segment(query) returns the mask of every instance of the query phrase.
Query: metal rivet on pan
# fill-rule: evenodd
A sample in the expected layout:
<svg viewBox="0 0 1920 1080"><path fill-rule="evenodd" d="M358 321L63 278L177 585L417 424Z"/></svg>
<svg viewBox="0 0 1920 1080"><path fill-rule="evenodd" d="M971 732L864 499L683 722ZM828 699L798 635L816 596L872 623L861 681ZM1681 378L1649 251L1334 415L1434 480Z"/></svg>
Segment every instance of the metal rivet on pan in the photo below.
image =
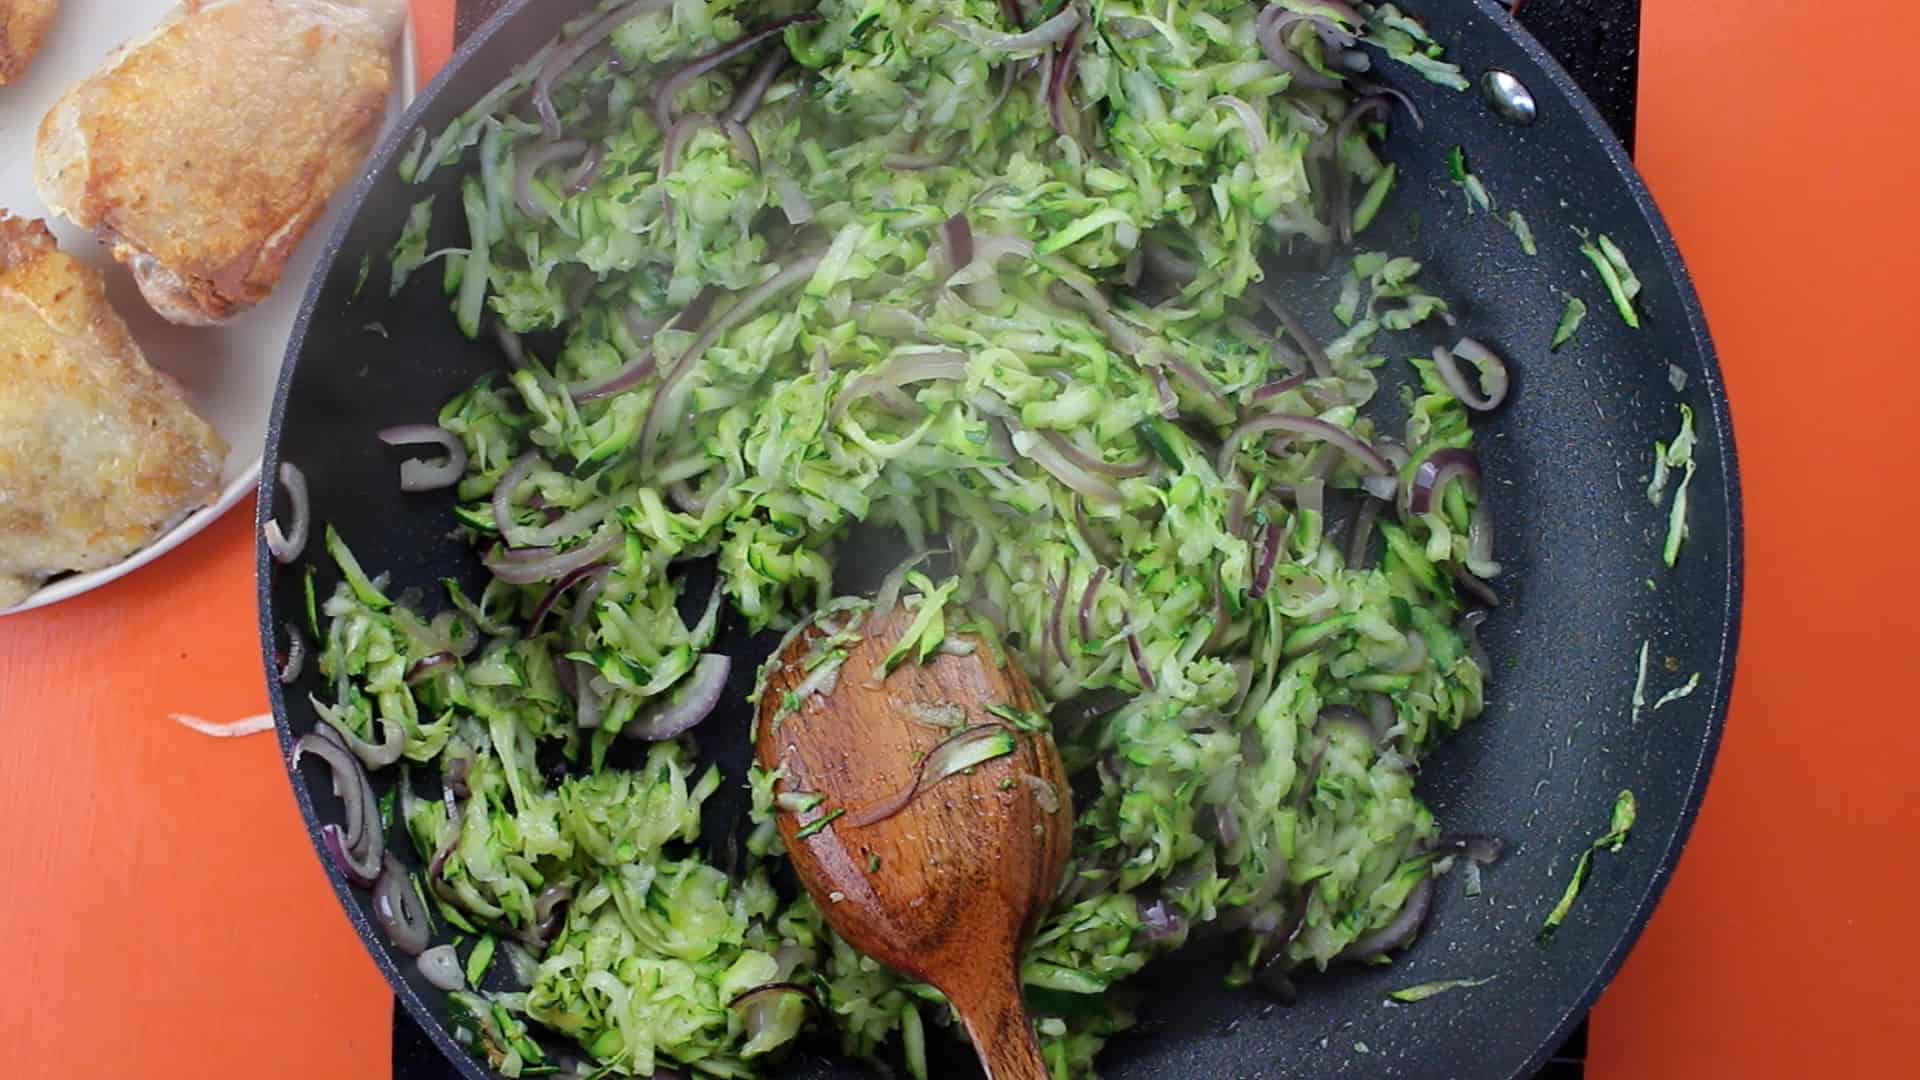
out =
<svg viewBox="0 0 1920 1080"><path fill-rule="evenodd" d="M1530 90L1517 77L1505 71L1496 69L1488 71L1481 81L1481 88L1485 97L1496 113L1509 122L1521 125L1529 125L1536 120L1538 113L1537 103Z"/></svg>

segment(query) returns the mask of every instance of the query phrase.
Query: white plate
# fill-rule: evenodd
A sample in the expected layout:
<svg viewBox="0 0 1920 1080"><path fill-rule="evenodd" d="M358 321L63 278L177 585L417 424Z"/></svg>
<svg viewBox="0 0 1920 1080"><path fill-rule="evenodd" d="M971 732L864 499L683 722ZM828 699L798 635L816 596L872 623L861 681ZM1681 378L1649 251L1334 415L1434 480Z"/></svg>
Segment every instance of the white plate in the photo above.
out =
<svg viewBox="0 0 1920 1080"><path fill-rule="evenodd" d="M26 611L76 596L114 580L150 562L194 536L254 490L278 373L298 308L324 244L344 209L338 204L309 232L270 299L225 325L212 328L175 327L152 313L129 277L88 233L50 215L36 195L31 176L33 143L40 120L65 90L92 73L112 49L144 32L177 6L174 0L64 0L40 56L21 80L0 88L0 207L18 216L46 219L65 251L103 270L112 300L152 364L177 378L194 408L215 427L230 447L217 501L187 518L121 563L99 570L57 578L2 615ZM415 94L413 35L410 22L396 64L394 91L383 130L391 128Z"/></svg>

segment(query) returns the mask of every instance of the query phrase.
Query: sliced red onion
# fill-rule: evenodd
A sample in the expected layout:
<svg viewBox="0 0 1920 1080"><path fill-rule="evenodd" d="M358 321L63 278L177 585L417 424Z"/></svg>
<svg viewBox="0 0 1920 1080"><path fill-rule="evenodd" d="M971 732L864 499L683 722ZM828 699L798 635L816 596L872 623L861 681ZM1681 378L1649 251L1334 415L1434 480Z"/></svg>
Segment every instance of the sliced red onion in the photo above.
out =
<svg viewBox="0 0 1920 1080"><path fill-rule="evenodd" d="M1216 412L1231 418L1235 413L1234 408L1209 377L1185 360L1170 353L1159 352L1146 361L1150 364L1163 364L1179 381Z"/></svg>
<svg viewBox="0 0 1920 1080"><path fill-rule="evenodd" d="M1291 85L1301 88L1325 90L1336 89L1342 85L1340 80L1321 74L1300 58L1286 38L1296 25L1305 22L1313 26L1316 32L1321 32L1321 25L1332 26L1331 22L1320 17L1293 12L1274 4L1263 10L1256 22L1256 37L1268 61L1290 76ZM1329 49L1329 62L1334 59Z"/></svg>
<svg viewBox="0 0 1920 1080"><path fill-rule="evenodd" d="M735 997L728 1005L729 1010L739 1009L743 1035L749 1040L755 1039L778 1019L774 1011L788 995L798 995L807 1005L819 1005L811 990L792 981L766 984L746 991Z"/></svg>
<svg viewBox="0 0 1920 1080"><path fill-rule="evenodd" d="M1109 568L1103 564L1098 566L1090 577L1079 605L1078 617L1081 640L1090 642L1094 640L1092 621L1099 590L1108 576Z"/></svg>
<svg viewBox="0 0 1920 1080"><path fill-rule="evenodd" d="M1437 372L1450 391L1469 409L1481 412L1492 411L1505 401L1510 385L1510 377L1506 363L1486 346L1473 338L1463 338L1450 350L1436 346L1433 355ZM1478 389L1473 386L1458 366L1455 358L1473 363L1479 370Z"/></svg>
<svg viewBox="0 0 1920 1080"><path fill-rule="evenodd" d="M570 195L576 196L589 191L598 179L607 155L607 149L604 142L594 142L588 149L579 164L567 178L564 189Z"/></svg>
<svg viewBox="0 0 1920 1080"><path fill-rule="evenodd" d="M1211 654L1219 645L1225 637L1231 621L1230 613L1226 603L1222 571L1217 564L1212 575L1211 590L1213 602L1212 624L1208 635L1199 650L1201 654Z"/></svg>
<svg viewBox="0 0 1920 1080"><path fill-rule="evenodd" d="M1312 337L1292 311L1268 290L1261 290L1259 295L1263 303L1307 357L1315 376L1324 378L1333 375L1330 359L1318 341Z"/></svg>
<svg viewBox="0 0 1920 1080"><path fill-rule="evenodd" d="M431 925L404 866L389 851L384 854L381 871L373 887L371 899L374 919L397 950L408 955L419 956L430 942Z"/></svg>
<svg viewBox="0 0 1920 1080"><path fill-rule="evenodd" d="M1228 107L1238 116L1249 143L1250 156L1257 158L1264 154L1269 144L1264 122L1255 109L1245 100L1233 95L1222 95L1212 98L1210 104Z"/></svg>
<svg viewBox="0 0 1920 1080"><path fill-rule="evenodd" d="M1477 458L1471 451L1459 448L1444 448L1431 453L1416 468L1408 497L1408 509L1415 514L1424 514L1436 509L1442 503L1444 490L1449 483L1458 481L1467 485L1468 496L1475 497L1479 494L1482 474Z"/></svg>
<svg viewBox="0 0 1920 1080"><path fill-rule="evenodd" d="M596 563L612 552L623 540L624 532L616 527L603 529L592 540L565 551L548 548L521 549L513 552L497 549L481 560L496 577L509 585L528 585L557 579L579 567Z"/></svg>
<svg viewBox="0 0 1920 1080"><path fill-rule="evenodd" d="M1457 855L1483 866L1497 862L1504 853L1504 843L1499 837L1470 833L1448 833L1438 838L1432 849L1435 854L1441 856Z"/></svg>
<svg viewBox="0 0 1920 1080"><path fill-rule="evenodd" d="M288 636L288 647L285 659L277 673L278 681L283 685L288 685L295 681L303 671L307 650L307 645L303 634L293 622L284 623Z"/></svg>
<svg viewBox="0 0 1920 1080"><path fill-rule="evenodd" d="M1016 450L1033 461L1062 484L1085 497L1112 503L1122 502L1121 492L1112 483L1075 463L1047 440L1023 429L1016 429L1012 440Z"/></svg>
<svg viewBox="0 0 1920 1080"><path fill-rule="evenodd" d="M1007 54L1050 48L1062 44L1081 24L1083 18L1075 5L1067 5L1060 12L1029 30L1019 33L995 32L970 21L943 15L934 18L935 24L972 43L983 51Z"/></svg>
<svg viewBox="0 0 1920 1080"><path fill-rule="evenodd" d="M342 858L348 850L362 851L379 844L380 827L377 802L364 769L333 730L322 722L315 732L301 737L294 745L291 767L297 771L302 756L310 753L322 759L330 769L332 789L344 806L345 826L342 836ZM377 863L378 851L371 857ZM373 870L366 877L370 884Z"/></svg>
<svg viewBox="0 0 1920 1080"><path fill-rule="evenodd" d="M577 404L600 400L626 392L652 376L656 370L655 358L649 346L655 335L667 325L683 329L697 328L704 319L716 295L712 287L702 290L678 315L666 322L641 319L630 306L625 316L631 336L643 346L641 351L617 370L600 382L568 385L567 390Z"/></svg>
<svg viewBox="0 0 1920 1080"><path fill-rule="evenodd" d="M1338 449L1364 470L1379 475L1391 475L1391 466L1374 447L1349 430L1316 418L1274 413L1267 413L1252 418L1230 433L1222 447L1217 465L1221 475L1231 473L1234 458L1241 444L1249 437L1275 432L1322 441Z"/></svg>
<svg viewBox="0 0 1920 1080"><path fill-rule="evenodd" d="M1284 545L1286 529L1279 522L1270 522L1264 528L1260 559L1252 579L1248 595L1254 599L1261 599L1268 590L1280 551Z"/></svg>
<svg viewBox="0 0 1920 1080"><path fill-rule="evenodd" d="M988 723L968 727L941 741L921 759L913 779L894 794L847 816L844 822L850 827L866 827L886 820L900 813L918 795L956 773L1013 752L1017 745L1012 732L1000 723Z"/></svg>
<svg viewBox="0 0 1920 1080"><path fill-rule="evenodd" d="M566 908L574 896L572 887L565 884L557 884L546 888L536 899L533 906L531 923L516 935L523 941L536 947L543 948L552 940L564 921Z"/></svg>
<svg viewBox="0 0 1920 1080"><path fill-rule="evenodd" d="M583 404L612 397L631 389L655 374L657 365L650 349L641 352L603 380L589 383L571 385L567 388L571 397L576 403Z"/></svg>
<svg viewBox="0 0 1920 1080"><path fill-rule="evenodd" d="M1159 412L1162 418L1169 420L1177 419L1179 414L1177 397L1162 367L1158 365L1147 365L1145 369L1153 384L1160 406Z"/></svg>
<svg viewBox="0 0 1920 1080"><path fill-rule="evenodd" d="M992 277L997 271L998 264L1010 255L1029 262L1034 256L1033 244L1021 237L1007 236L981 236L975 235L972 260L949 278L947 285L954 286L969 284Z"/></svg>
<svg viewBox="0 0 1920 1080"><path fill-rule="evenodd" d="M1476 609L1463 614L1458 621L1457 629L1466 645L1470 657L1483 673L1491 671L1488 657L1479 639L1479 629L1489 616L1489 612L1484 609Z"/></svg>
<svg viewBox="0 0 1920 1080"><path fill-rule="evenodd" d="M1404 947L1411 942L1424 922L1430 906L1434 887L1432 877L1423 879L1413 888L1398 915L1385 927L1363 936L1352 943L1340 954L1341 958L1351 960L1367 960Z"/></svg>
<svg viewBox="0 0 1920 1080"><path fill-rule="evenodd" d="M406 492L422 492L442 489L456 484L466 472L468 456L462 441L452 432L440 426L420 424L391 427L378 432L378 438L388 446L439 444L446 452L446 457L437 463L421 459L410 459L402 463L400 469L400 488Z"/></svg>
<svg viewBox="0 0 1920 1080"><path fill-rule="evenodd" d="M974 258L974 243L972 231L964 212L952 216L940 226L940 240L944 259L951 271L956 271L970 264Z"/></svg>
<svg viewBox="0 0 1920 1080"><path fill-rule="evenodd" d="M527 147L516 162L513 187L516 204L525 218L535 221L551 218L551 213L534 196L532 185L534 179L540 170L559 161L580 159L588 150L587 143L579 140L565 140L540 143Z"/></svg>
<svg viewBox="0 0 1920 1080"><path fill-rule="evenodd" d="M836 425L854 403L864 398L879 395L885 390L928 381L962 381L966 378L968 361L965 354L952 350L897 354L875 371L855 378L847 382L830 406L827 419L828 426Z"/></svg>
<svg viewBox="0 0 1920 1080"><path fill-rule="evenodd" d="M1371 97L1361 100L1351 107L1343 118L1332 139L1332 155L1328 166L1333 178L1333 208L1330 215L1334 227L1335 243L1343 247L1351 243L1354 239L1351 200L1353 175L1344 162L1343 153L1347 142L1367 116L1377 113L1383 118L1391 111L1385 98Z"/></svg>
<svg viewBox="0 0 1920 1080"><path fill-rule="evenodd" d="M1488 608L1496 608L1501 606L1501 598L1489 583L1461 566L1455 564L1450 567L1453 578L1474 601Z"/></svg>
<svg viewBox="0 0 1920 1080"><path fill-rule="evenodd" d="M720 121L721 126L727 135L736 157L748 164L753 171L758 172L761 168L762 163L757 144L744 124L728 118Z"/></svg>
<svg viewBox="0 0 1920 1080"><path fill-rule="evenodd" d="M310 506L308 489L304 473L292 463L283 461L279 466L278 475L281 484L287 491L289 524L287 532L283 534L278 522L270 518L262 527L263 539L273 559L284 566L298 559L303 552L307 542L310 524Z"/></svg>
<svg viewBox="0 0 1920 1080"><path fill-rule="evenodd" d="M815 254L800 258L759 284L741 294L733 306L706 324L692 344L675 362L656 388L642 428L639 445L642 455L650 458L654 442L661 430L677 420L677 406L663 405L672 397L677 386L696 366L703 353L729 331L757 313L772 300L807 280L818 269L822 256Z"/></svg>
<svg viewBox="0 0 1920 1080"><path fill-rule="evenodd" d="M410 665L404 676L404 681L409 685L416 685L431 679L452 668L456 663L456 657L450 652L443 651L430 654L421 658Z"/></svg>
<svg viewBox="0 0 1920 1080"><path fill-rule="evenodd" d="M1347 567L1354 569L1363 568L1367 563L1373 533L1383 502L1377 498L1363 499L1356 514L1346 555Z"/></svg>
<svg viewBox="0 0 1920 1080"><path fill-rule="evenodd" d="M1366 96L1386 96L1398 102L1408 113L1417 131L1424 131L1424 118L1414 102L1404 93L1389 85L1353 80L1349 84L1354 91Z"/></svg>
<svg viewBox="0 0 1920 1080"><path fill-rule="evenodd" d="M1060 454L1081 468L1115 478L1124 478L1145 476L1151 471L1154 460L1149 454L1129 462L1110 462L1083 449L1069 438L1061 433L1053 431L1039 431L1040 437L1051 443Z"/></svg>
<svg viewBox="0 0 1920 1080"><path fill-rule="evenodd" d="M789 28L819 21L820 16L814 12L778 19L745 33L738 39L690 61L664 80L656 91L653 104L653 117L659 130L665 131L672 126L675 118L674 99L680 91L705 74L758 46L769 38L782 34Z"/></svg>
<svg viewBox="0 0 1920 1080"><path fill-rule="evenodd" d="M384 851L384 845L375 845L380 852L355 852L346 844L341 826L326 824L321 829L322 844L332 862L351 883L363 888L370 888L376 883L379 872L379 853Z"/></svg>
<svg viewBox="0 0 1920 1080"><path fill-rule="evenodd" d="M677 683L665 701L652 705L622 729L623 736L650 741L661 741L679 736L705 720L719 704L731 666L731 659L723 654L707 653L701 655L690 672Z"/></svg>
<svg viewBox="0 0 1920 1080"><path fill-rule="evenodd" d="M777 982L762 985L743 992L733 998L729 1003L728 1008L734 1008L786 994L797 994L811 1003L815 1003L813 992L805 986L791 982Z"/></svg>
<svg viewBox="0 0 1920 1080"><path fill-rule="evenodd" d="M517 529L513 519L512 500L518 488L531 474L541 461L538 450L529 450L510 464L497 481L491 496L491 507L496 529L506 543L515 544L512 538Z"/></svg>
<svg viewBox="0 0 1920 1080"><path fill-rule="evenodd" d="M1289 377L1267 383L1250 393L1250 400L1254 402L1262 402L1299 388L1307 382L1310 376L1304 372Z"/></svg>
<svg viewBox="0 0 1920 1080"><path fill-rule="evenodd" d="M443 944L425 950L419 954L416 964L419 971L429 984L441 990L451 992L466 989L466 983L462 966L453 945Z"/></svg>
<svg viewBox="0 0 1920 1080"><path fill-rule="evenodd" d="M726 118L733 123L744 125L757 110L767 91L783 69L789 58L788 51L783 47L771 50L756 65L746 84L736 95L726 114Z"/></svg>
<svg viewBox="0 0 1920 1080"><path fill-rule="evenodd" d="M609 568L604 564L593 564L580 567L567 573L558 580L537 605L530 620L529 636L537 636L540 632L545 619L561 596L574 586L591 577L608 572Z"/></svg>
<svg viewBox="0 0 1920 1080"><path fill-rule="evenodd" d="M558 140L562 133L561 122L551 96L555 84L568 74L577 62L609 38L621 27L634 18L668 7L671 0L638 0L615 8L584 28L575 36L559 47L549 56L532 83L530 96L547 139Z"/></svg>
<svg viewBox="0 0 1920 1080"><path fill-rule="evenodd" d="M719 128L721 123L710 113L691 113L677 120L665 130L657 176L663 179L674 174L677 169L680 156L695 134L706 128ZM660 188L662 203L661 218L671 228L673 204L672 196L663 184Z"/></svg>
<svg viewBox="0 0 1920 1080"><path fill-rule="evenodd" d="M1145 654L1135 631L1130 628L1126 634L1126 641L1131 659L1135 667L1139 683L1143 692L1152 693L1156 688L1156 682L1147 664Z"/></svg>
<svg viewBox="0 0 1920 1080"><path fill-rule="evenodd" d="M465 796L457 796L450 782L443 789L443 796L447 810L447 838L436 849L426 868L425 872L429 888L442 900L450 904L458 904L457 895L453 892L444 877L444 867L461 840L465 817L465 807L459 800Z"/></svg>
<svg viewBox="0 0 1920 1080"><path fill-rule="evenodd" d="M1056 52L1049 57L1044 90L1050 122L1054 130L1060 135L1078 140L1080 128L1080 115L1075 109L1071 97L1072 82L1078 63L1082 26L1075 25L1060 44Z"/></svg>
<svg viewBox="0 0 1920 1080"><path fill-rule="evenodd" d="M1325 486L1324 481L1315 478L1303 481L1295 486L1292 495L1296 508L1303 512L1324 514L1324 504Z"/></svg>
<svg viewBox="0 0 1920 1080"><path fill-rule="evenodd" d="M1390 112L1390 105L1386 99L1376 96L1362 98L1349 107L1335 131L1332 142L1336 163L1348 140L1359 130L1360 126L1369 116L1378 115L1384 120Z"/></svg>
<svg viewBox="0 0 1920 1080"><path fill-rule="evenodd" d="M1246 523L1246 512L1249 493L1246 487L1235 482L1230 489L1226 514L1227 532L1236 537L1240 536Z"/></svg>
<svg viewBox="0 0 1920 1080"><path fill-rule="evenodd" d="M1049 587L1055 596L1048 628L1048 637L1056 656L1063 665L1071 669L1065 645L1064 620L1065 603L1067 595L1071 569L1069 566L1056 586L1049 578Z"/></svg>

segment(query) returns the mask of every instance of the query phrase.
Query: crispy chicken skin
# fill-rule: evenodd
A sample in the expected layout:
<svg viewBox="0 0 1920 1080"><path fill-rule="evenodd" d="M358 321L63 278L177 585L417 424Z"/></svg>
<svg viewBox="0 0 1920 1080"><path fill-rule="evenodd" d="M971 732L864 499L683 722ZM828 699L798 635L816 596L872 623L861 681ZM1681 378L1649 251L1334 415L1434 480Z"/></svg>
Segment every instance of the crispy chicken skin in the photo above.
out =
<svg viewBox="0 0 1920 1080"><path fill-rule="evenodd" d="M18 78L26 69L38 51L58 6L58 0L0 0L0 85L4 85Z"/></svg>
<svg viewBox="0 0 1920 1080"><path fill-rule="evenodd" d="M153 31L112 54L99 71L63 96L38 129L35 184L46 205L83 227L95 229L133 274L149 304L169 321L196 326L220 322L263 300L277 284L287 260L337 189L353 176L378 132L392 77L391 51L405 20L405 0L189 0Z"/></svg>
<svg viewBox="0 0 1920 1080"><path fill-rule="evenodd" d="M217 432L192 412L172 380L150 367L109 302L101 274L59 251L45 224L0 214L0 611L19 603L53 573L101 568L126 558L179 518L214 499L227 449Z"/></svg>

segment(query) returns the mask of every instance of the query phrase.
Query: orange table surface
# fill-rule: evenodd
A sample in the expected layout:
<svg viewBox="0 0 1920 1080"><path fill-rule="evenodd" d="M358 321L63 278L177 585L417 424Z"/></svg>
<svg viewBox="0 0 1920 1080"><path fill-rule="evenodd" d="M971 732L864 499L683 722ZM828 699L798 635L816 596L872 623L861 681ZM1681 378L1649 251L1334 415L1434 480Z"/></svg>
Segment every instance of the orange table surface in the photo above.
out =
<svg viewBox="0 0 1920 1080"><path fill-rule="evenodd" d="M1920 37L1920 7L1897 0L1862 0L1843 9L1799 0L1646 0L1639 157L1704 295L1733 401L1746 498L1749 572L1742 647L1729 727L1700 821L1662 907L1593 1020L1592 1078L1908 1076L1920 1014L1903 959L1913 954L1910 891L1920 885L1903 845L1920 830L1918 677L1912 655L1917 559L1903 530L1920 524L1910 499L1920 460L1909 426L1920 384L1920 325L1905 312L1920 271L1920 152L1908 140L1920 127L1912 63L1850 47L1862 31L1889 43ZM114 585L51 609L0 620L0 957L0 1077L385 1078L392 1000L338 908L302 830L270 737L217 743L172 724L171 710L225 720L261 712L265 702L255 635L249 507L243 507L187 546ZM446 0L419 0L424 59L443 57L450 24Z"/></svg>

